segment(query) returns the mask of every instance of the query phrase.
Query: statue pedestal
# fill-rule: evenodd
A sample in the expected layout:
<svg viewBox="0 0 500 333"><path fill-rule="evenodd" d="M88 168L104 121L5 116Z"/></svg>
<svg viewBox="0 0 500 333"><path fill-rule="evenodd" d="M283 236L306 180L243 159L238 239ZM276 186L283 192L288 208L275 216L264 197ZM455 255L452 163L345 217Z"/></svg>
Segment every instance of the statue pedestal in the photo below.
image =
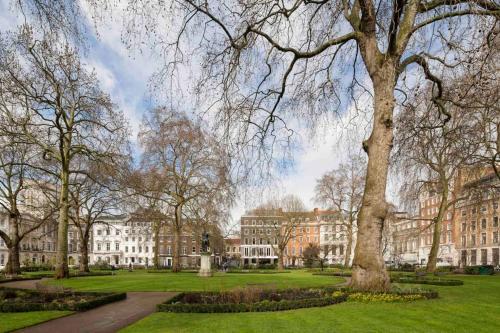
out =
<svg viewBox="0 0 500 333"><path fill-rule="evenodd" d="M201 264L198 276L205 277L210 277L212 276L211 265L211 255L208 253L205 253L201 254Z"/></svg>

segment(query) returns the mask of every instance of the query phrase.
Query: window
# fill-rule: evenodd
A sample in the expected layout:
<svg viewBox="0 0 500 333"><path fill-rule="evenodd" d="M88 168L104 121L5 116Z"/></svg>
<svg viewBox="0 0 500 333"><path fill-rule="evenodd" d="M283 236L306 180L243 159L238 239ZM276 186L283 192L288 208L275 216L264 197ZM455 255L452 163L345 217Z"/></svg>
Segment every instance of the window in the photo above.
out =
<svg viewBox="0 0 500 333"><path fill-rule="evenodd" d="M475 246L476 244L476 237L475 235L471 235L471 246Z"/></svg>
<svg viewBox="0 0 500 333"><path fill-rule="evenodd" d="M481 236L481 243L482 245L486 244L486 233L482 233Z"/></svg>
<svg viewBox="0 0 500 333"><path fill-rule="evenodd" d="M196 252L196 248L194 245L192 248L192 253L195 254ZM228 248L228 253L229 251L229 246Z"/></svg>
<svg viewBox="0 0 500 333"><path fill-rule="evenodd" d="M182 254L185 255L187 254L187 248L186 247L182 247Z"/></svg>
<svg viewBox="0 0 500 333"><path fill-rule="evenodd" d="M125 252L128 252L128 246L125 246Z"/></svg>
<svg viewBox="0 0 500 333"><path fill-rule="evenodd" d="M244 231L245 236L246 235L250 234L249 233L248 231L250 230L246 229Z"/></svg>
<svg viewBox="0 0 500 333"><path fill-rule="evenodd" d="M110 228L106 229L106 235L110 235L110 229L108 229Z"/></svg>
<svg viewBox="0 0 500 333"><path fill-rule="evenodd" d="M252 244L255 245L256 243L256 239L254 238L252 238Z"/></svg>
<svg viewBox="0 0 500 333"><path fill-rule="evenodd" d="M5 263L4 264L5 260L5 256L6 255L2 254L0 256L0 265L2 265L2 267Z"/></svg>
<svg viewBox="0 0 500 333"><path fill-rule="evenodd" d="M117 241L115 244L115 250L118 251L119 251L120 245Z"/></svg>
<svg viewBox="0 0 500 333"><path fill-rule="evenodd" d="M138 248L138 252L141 253L142 253L142 246L139 246Z"/></svg>
<svg viewBox="0 0 500 333"><path fill-rule="evenodd" d="M476 229L476 223L477 222L473 221L471 223L471 231L475 231Z"/></svg>
<svg viewBox="0 0 500 333"><path fill-rule="evenodd" d="M487 249L482 249L481 252L481 264L483 265L487 265Z"/></svg>
<svg viewBox="0 0 500 333"><path fill-rule="evenodd" d="M341 245L339 247L339 254L342 255L344 254L344 247L345 246Z"/></svg>
<svg viewBox="0 0 500 333"><path fill-rule="evenodd" d="M125 237L125 241L128 241L129 240L128 237Z"/></svg>
<svg viewBox="0 0 500 333"><path fill-rule="evenodd" d="M97 243L97 250L100 251L101 249L101 243Z"/></svg>
<svg viewBox="0 0 500 333"><path fill-rule="evenodd" d="M102 230L100 229L97 230L97 235L102 235Z"/></svg>
<svg viewBox="0 0 500 333"><path fill-rule="evenodd" d="M138 241L141 242L142 241L142 237L138 237Z"/></svg>
<svg viewBox="0 0 500 333"><path fill-rule="evenodd" d="M482 229L486 229L487 224L486 219L482 219L481 222L481 227Z"/></svg>
<svg viewBox="0 0 500 333"><path fill-rule="evenodd" d="M134 254L135 250L135 246L132 246L132 251Z"/></svg>
<svg viewBox="0 0 500 333"><path fill-rule="evenodd" d="M109 251L110 251L111 246L110 243L106 243L106 250Z"/></svg>
<svg viewBox="0 0 500 333"><path fill-rule="evenodd" d="M477 251L475 250L471 250L471 265L476 265L476 263Z"/></svg>
<svg viewBox="0 0 500 333"><path fill-rule="evenodd" d="M498 216L494 216L493 219L493 227L498 227Z"/></svg>
<svg viewBox="0 0 500 333"><path fill-rule="evenodd" d="M466 245L466 237L464 234L462 237L462 246L465 247Z"/></svg>
<svg viewBox="0 0 500 333"><path fill-rule="evenodd" d="M117 228L115 231L115 235L119 235L120 233L120 232Z"/></svg>
<svg viewBox="0 0 500 333"><path fill-rule="evenodd" d="M171 255L172 251L172 250L171 246L167 246L167 254L170 255Z"/></svg>
<svg viewBox="0 0 500 333"><path fill-rule="evenodd" d="M493 232L493 243L498 243L498 232Z"/></svg>

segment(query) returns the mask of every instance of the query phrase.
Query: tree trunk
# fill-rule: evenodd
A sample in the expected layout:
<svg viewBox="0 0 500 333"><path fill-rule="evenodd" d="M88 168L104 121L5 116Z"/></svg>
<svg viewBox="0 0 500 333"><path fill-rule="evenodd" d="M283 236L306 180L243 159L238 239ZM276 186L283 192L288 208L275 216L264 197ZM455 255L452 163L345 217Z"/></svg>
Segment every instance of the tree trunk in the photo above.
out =
<svg viewBox="0 0 500 333"><path fill-rule="evenodd" d="M446 212L448 197L448 186L447 181L441 183L443 187L438 215L435 219L434 223L433 238L431 249L428 257L428 261L426 269L427 272L432 273L435 271L437 262L437 256L439 251L440 245L440 239L442 231L442 223L444 216Z"/></svg>
<svg viewBox="0 0 500 333"><path fill-rule="evenodd" d="M374 291L387 291L390 286L390 280L386 270L382 253L382 235L384 224L388 211L388 206L385 197L390 152L392 147L393 133L392 115L394 106L395 67L390 60L386 60L376 71L371 73L374 89L374 115L372 132L368 140L363 143L363 147L368 155L368 162L365 188L362 200L362 206L358 218L358 236L354 255L351 285L354 289Z"/></svg>
<svg viewBox="0 0 500 333"><path fill-rule="evenodd" d="M80 272L90 272L89 266L88 255L88 236L82 239L80 243L80 253L81 257L80 259L79 268Z"/></svg>
<svg viewBox="0 0 500 333"><path fill-rule="evenodd" d="M67 253L68 249L68 224L69 200L68 196L69 186L69 164L64 166L61 172L61 190L59 203L60 205L59 214L58 231L57 248L55 277L56 279L69 278L68 259Z"/></svg>
<svg viewBox="0 0 500 333"><path fill-rule="evenodd" d="M284 252L283 250L279 250L278 253L278 270L283 271L284 269Z"/></svg>
<svg viewBox="0 0 500 333"><path fill-rule="evenodd" d="M9 252L8 257L8 261L5 270L6 275L16 276L21 274L20 259L20 257L19 240L13 240L15 241L11 241L11 245L8 249Z"/></svg>
<svg viewBox="0 0 500 333"><path fill-rule="evenodd" d="M154 245L153 256L154 254L153 261L154 269L160 269L159 256L159 240L160 226L160 222L156 222L154 226L153 234L154 240Z"/></svg>
<svg viewBox="0 0 500 333"><path fill-rule="evenodd" d="M173 263L173 267L172 271L175 272L181 272L180 255L181 240L182 224L181 226L182 220L181 221L182 215L182 206L176 206L175 209L175 215L174 238L174 250Z"/></svg>
<svg viewBox="0 0 500 333"><path fill-rule="evenodd" d="M344 267L349 267L350 265L350 260L352 249L352 243L353 237L352 228L352 224L351 222L351 226L348 226L347 243L346 250L345 254Z"/></svg>

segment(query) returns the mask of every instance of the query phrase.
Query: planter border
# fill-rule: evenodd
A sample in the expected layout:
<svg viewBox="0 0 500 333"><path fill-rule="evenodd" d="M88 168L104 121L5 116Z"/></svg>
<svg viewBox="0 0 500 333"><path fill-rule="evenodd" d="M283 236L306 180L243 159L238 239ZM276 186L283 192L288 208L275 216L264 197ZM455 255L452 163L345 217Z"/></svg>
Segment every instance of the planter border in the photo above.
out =
<svg viewBox="0 0 500 333"><path fill-rule="evenodd" d="M113 302L126 299L127 296L125 292L119 293L86 292L66 292L61 294L80 296L97 296L93 299L88 301L73 304L55 303L20 302L4 302L0 301L0 312L17 312L40 311L50 311L54 310L73 311L85 311ZM35 294L40 294L42 293L34 290L13 288L0 287L0 290L22 291L26 293ZM56 293L48 293L51 294L58 294Z"/></svg>

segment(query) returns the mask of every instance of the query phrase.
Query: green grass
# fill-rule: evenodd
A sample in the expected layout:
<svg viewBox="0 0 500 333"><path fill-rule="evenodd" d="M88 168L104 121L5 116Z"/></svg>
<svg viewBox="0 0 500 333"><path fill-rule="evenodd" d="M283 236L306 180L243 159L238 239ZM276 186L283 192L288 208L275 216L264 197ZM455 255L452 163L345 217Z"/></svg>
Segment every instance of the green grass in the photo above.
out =
<svg viewBox="0 0 500 333"><path fill-rule="evenodd" d="M36 324L67 315L73 312L68 311L37 311L35 312L7 313L0 313L0 332L7 332Z"/></svg>
<svg viewBox="0 0 500 333"><path fill-rule="evenodd" d="M246 332L271 333L316 332L439 332L500 332L500 276L453 276L465 282L463 286L430 286L430 288L439 291L441 298L433 300L424 300L407 303L365 303L349 302L322 308L313 308L279 312L224 314L205 314L155 313L121 331L126 333L137 332L174 332L178 333L187 332Z"/></svg>
<svg viewBox="0 0 500 333"><path fill-rule="evenodd" d="M132 272L124 271L119 271L115 276L98 276L92 277L72 278L64 280L51 280L47 282L52 285L64 286L64 287L82 291L115 291L119 292L126 291L215 291L232 289L236 287L244 287L251 284L256 284L263 287L274 287L278 289L322 286L335 284L344 281L342 278L326 276L312 276L312 273L301 271L294 271L288 274L232 274L216 273L212 278L204 278L198 277L196 273L170 273L154 274L143 271L136 271Z"/></svg>

